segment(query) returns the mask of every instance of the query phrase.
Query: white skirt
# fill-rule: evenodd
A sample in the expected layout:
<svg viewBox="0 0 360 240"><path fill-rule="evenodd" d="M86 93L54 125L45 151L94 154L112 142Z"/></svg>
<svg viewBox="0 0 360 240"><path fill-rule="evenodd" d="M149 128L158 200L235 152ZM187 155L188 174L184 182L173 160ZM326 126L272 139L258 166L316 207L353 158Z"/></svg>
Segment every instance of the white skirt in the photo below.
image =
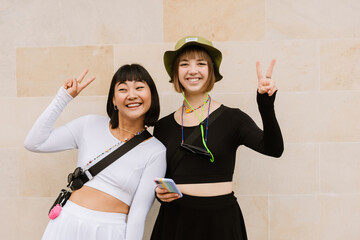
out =
<svg viewBox="0 0 360 240"><path fill-rule="evenodd" d="M58 217L50 221L41 240L121 240L125 239L126 223L126 214L104 212L91 210L80 206L68 200Z"/></svg>

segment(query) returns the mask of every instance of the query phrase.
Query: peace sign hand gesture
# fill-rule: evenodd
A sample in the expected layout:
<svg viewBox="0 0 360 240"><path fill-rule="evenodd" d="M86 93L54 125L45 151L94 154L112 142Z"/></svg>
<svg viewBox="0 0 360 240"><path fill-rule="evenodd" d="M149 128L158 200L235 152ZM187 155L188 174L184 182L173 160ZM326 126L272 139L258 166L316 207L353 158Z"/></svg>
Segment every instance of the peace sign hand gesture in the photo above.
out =
<svg viewBox="0 0 360 240"><path fill-rule="evenodd" d="M258 92L261 94L267 93L270 96L272 96L277 89L278 89L275 84L275 80L274 80L271 78L273 69L276 61L274 58L271 62L266 75L266 78L263 78L260 62L258 60L256 63L256 68L258 80Z"/></svg>
<svg viewBox="0 0 360 240"><path fill-rule="evenodd" d="M66 81L63 86L72 97L74 98L86 87L93 81L95 80L95 77L93 77L84 81L83 80L85 76L88 72L88 69L85 69L81 75L77 78L74 77L71 79L66 80Z"/></svg>

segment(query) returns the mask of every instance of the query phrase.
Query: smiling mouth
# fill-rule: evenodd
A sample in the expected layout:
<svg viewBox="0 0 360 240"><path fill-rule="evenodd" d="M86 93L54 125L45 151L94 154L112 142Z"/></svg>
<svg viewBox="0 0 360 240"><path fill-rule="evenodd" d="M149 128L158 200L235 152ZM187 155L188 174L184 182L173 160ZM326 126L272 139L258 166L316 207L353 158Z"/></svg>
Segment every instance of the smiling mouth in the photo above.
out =
<svg viewBox="0 0 360 240"><path fill-rule="evenodd" d="M126 107L131 108L135 108L140 106L141 105L143 104L139 103L133 103L131 104L127 104Z"/></svg>
<svg viewBox="0 0 360 240"><path fill-rule="evenodd" d="M200 80L200 78L188 78L186 79L190 82L196 82Z"/></svg>

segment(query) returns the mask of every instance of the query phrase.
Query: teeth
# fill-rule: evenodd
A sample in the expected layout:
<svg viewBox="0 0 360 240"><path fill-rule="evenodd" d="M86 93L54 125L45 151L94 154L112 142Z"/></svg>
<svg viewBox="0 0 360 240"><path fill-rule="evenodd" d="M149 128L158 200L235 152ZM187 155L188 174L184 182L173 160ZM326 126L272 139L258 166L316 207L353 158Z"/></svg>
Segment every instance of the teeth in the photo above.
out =
<svg viewBox="0 0 360 240"><path fill-rule="evenodd" d="M136 107L141 105L138 103L134 104L130 104L126 106L130 107Z"/></svg>
<svg viewBox="0 0 360 240"><path fill-rule="evenodd" d="M194 82L199 80L199 78L190 78L188 79L190 82Z"/></svg>

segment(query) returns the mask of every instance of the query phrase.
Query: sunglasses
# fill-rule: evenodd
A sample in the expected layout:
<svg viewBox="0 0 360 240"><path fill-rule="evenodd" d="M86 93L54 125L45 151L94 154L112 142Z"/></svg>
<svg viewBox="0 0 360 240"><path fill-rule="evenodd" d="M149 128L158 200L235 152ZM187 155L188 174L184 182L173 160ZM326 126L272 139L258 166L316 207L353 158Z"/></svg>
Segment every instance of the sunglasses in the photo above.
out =
<svg viewBox="0 0 360 240"><path fill-rule="evenodd" d="M207 157L211 158L212 156L211 157L210 153L203 149L199 147L184 143L181 143L180 147L189 152L195 154L205 157Z"/></svg>
<svg viewBox="0 0 360 240"><path fill-rule="evenodd" d="M81 167L77 167L74 171L74 172L69 174L68 177L68 182L70 186L70 182L71 184L73 180L79 177L82 173L82 169Z"/></svg>

